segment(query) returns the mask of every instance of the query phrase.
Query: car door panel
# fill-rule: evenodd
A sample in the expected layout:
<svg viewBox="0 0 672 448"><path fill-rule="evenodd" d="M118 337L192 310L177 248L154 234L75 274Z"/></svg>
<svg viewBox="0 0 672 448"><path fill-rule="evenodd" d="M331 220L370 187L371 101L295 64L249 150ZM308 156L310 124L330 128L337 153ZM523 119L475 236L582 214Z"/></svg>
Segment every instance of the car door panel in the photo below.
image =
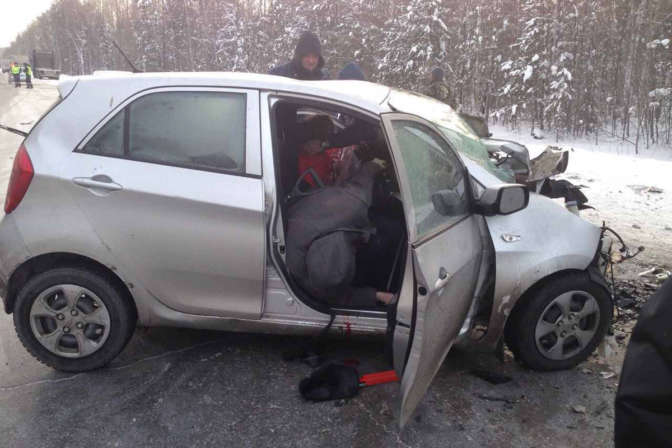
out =
<svg viewBox="0 0 672 448"><path fill-rule="evenodd" d="M242 318L257 319L261 316L265 257L264 206L264 186L260 175L230 174L126 159L73 152L64 168L64 176L73 180L70 189L75 200L107 249L124 269L133 271L141 284L133 287L143 287L155 298L171 308L185 313ZM247 95L247 118L246 161L260 160L260 155L250 157L250 152L260 152L258 115L258 92L250 91ZM255 162L253 170L260 170Z"/></svg>
<svg viewBox="0 0 672 448"><path fill-rule="evenodd" d="M402 378L401 390L404 397L401 412L402 422L405 423L421 400L451 347L463 324L473 300L481 258L481 241L475 216L469 216L441 234L413 249L413 265L418 289L423 287L428 291L423 295L417 293L416 316L413 340ZM447 279L442 279L440 272L443 267Z"/></svg>
<svg viewBox="0 0 672 448"><path fill-rule="evenodd" d="M406 114L383 114L383 121L393 155L402 195L409 236L409 254L406 272L397 308L397 323L393 340L393 349L395 369L401 378L401 398L400 425L405 425L427 390L464 323L474 298L482 256L482 240L477 217L470 213L470 190L467 184L466 170L452 148L428 122ZM433 204L433 193L449 189L463 202L450 217L439 215Z"/></svg>

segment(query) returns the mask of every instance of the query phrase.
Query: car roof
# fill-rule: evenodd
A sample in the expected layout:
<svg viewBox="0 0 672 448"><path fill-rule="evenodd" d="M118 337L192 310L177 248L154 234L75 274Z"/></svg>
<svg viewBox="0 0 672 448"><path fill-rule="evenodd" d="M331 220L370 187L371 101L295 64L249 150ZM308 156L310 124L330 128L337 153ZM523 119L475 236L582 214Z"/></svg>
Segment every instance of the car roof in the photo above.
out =
<svg viewBox="0 0 672 448"><path fill-rule="evenodd" d="M58 83L62 96L72 90L76 83L78 90L104 89L118 98L125 98L145 89L164 87L224 87L273 91L295 94L302 94L329 99L356 106L377 114L390 110L385 101L391 91L389 87L364 81L347 80L303 81L279 76L237 72L168 72L136 73L113 71L101 71L90 75L64 78Z"/></svg>

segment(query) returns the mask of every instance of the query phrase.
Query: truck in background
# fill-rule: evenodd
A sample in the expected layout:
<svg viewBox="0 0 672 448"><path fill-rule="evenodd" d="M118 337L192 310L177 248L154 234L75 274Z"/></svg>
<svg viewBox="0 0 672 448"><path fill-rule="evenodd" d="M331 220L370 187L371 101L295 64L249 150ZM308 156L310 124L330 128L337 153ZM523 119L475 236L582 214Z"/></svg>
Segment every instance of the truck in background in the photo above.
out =
<svg viewBox="0 0 672 448"><path fill-rule="evenodd" d="M60 69L56 68L55 57L53 51L42 51L34 49L31 54L31 64L33 72L35 78L42 79L46 78L53 79L58 79L60 75Z"/></svg>

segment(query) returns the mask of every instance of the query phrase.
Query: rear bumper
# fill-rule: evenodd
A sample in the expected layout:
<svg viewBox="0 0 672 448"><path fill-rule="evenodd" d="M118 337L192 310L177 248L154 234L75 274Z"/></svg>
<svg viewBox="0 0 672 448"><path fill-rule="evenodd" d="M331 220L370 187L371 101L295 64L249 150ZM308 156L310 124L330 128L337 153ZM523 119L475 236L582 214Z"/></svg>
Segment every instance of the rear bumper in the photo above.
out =
<svg viewBox="0 0 672 448"><path fill-rule="evenodd" d="M0 298L2 298L3 308L7 314L9 311L7 301L7 286L6 282L2 279L0 279Z"/></svg>
<svg viewBox="0 0 672 448"><path fill-rule="evenodd" d="M4 309L8 314L11 310L7 307L9 279L14 272L22 263L30 258L30 253L25 244L22 236L17 226L13 215L9 214L4 216L0 222L0 296L2 297Z"/></svg>

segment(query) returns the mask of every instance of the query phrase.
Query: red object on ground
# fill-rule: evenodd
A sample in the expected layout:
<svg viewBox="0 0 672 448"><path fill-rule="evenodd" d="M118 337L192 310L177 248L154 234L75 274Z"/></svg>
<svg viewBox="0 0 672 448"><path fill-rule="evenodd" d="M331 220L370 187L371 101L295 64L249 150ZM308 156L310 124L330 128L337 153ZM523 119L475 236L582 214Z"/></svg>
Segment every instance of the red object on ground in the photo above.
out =
<svg viewBox="0 0 672 448"><path fill-rule="evenodd" d="M398 382L399 380L394 370L385 371L368 374L361 376L360 381L360 387L364 387L387 383Z"/></svg>

